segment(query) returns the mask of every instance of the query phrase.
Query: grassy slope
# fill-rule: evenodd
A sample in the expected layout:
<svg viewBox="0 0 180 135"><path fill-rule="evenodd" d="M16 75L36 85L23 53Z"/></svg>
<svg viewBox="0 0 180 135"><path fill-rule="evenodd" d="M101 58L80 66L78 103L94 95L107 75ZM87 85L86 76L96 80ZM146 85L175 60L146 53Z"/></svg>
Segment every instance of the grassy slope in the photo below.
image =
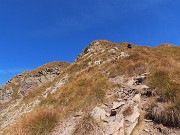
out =
<svg viewBox="0 0 180 135"><path fill-rule="evenodd" d="M127 50L126 43L122 43L116 46L114 43L104 41L100 43L106 51L103 53L96 54L89 58L81 57L74 63L70 66L59 76L55 79L57 80L66 74L70 74L70 79L68 83L57 91L54 95L49 95L47 99L42 100L40 107L47 108L52 108L60 114L58 116L61 121L71 114L77 111L82 110L88 113L91 109L99 103L104 102L105 94L115 86L109 83L108 77L114 77L120 75L125 75L128 77L138 75L145 72L149 72L150 74L146 82L151 88L154 94L155 99L160 96L163 99L161 103L166 109L164 110L174 110L174 112L179 113L180 107L180 92L179 88L180 82L180 48L172 46L161 46L154 48L135 46L131 50ZM116 57L116 54L106 53L113 47L117 47L121 51L127 52L130 56L126 58L119 60L115 60L110 63L92 67L87 69L88 62L101 59L105 60L112 56ZM34 98L41 89L34 90ZM158 106L158 102L154 102L154 106ZM45 84L42 89L48 88ZM108 75L105 75L104 72L109 73ZM53 82L47 85L53 85Z"/></svg>

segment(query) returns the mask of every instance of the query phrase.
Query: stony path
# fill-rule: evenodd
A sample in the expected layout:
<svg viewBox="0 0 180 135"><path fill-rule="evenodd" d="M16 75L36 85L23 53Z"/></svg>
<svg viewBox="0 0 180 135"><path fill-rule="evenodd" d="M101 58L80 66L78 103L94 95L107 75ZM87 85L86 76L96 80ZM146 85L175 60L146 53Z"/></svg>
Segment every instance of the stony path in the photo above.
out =
<svg viewBox="0 0 180 135"><path fill-rule="evenodd" d="M98 106L97 106L91 111L91 115L98 123L98 128L94 128L93 135L179 135L180 131L178 130L173 129L168 129L164 127L161 125L156 125L152 122L147 120L142 119L142 106L146 101L146 95L142 100L142 98L141 94L148 94L149 87L143 84L143 80L147 77L148 73L146 73L139 76L133 77L126 80L123 75L115 78L111 78L109 79L112 83L119 84L123 87L119 88L116 88L107 94L106 98L108 102ZM51 134L54 135L72 135L75 130L76 126L83 117L84 114L82 113L76 116L71 116L66 120L58 125L52 132ZM109 100L109 99L114 99L113 100ZM115 99L112 97L116 97Z"/></svg>
<svg viewBox="0 0 180 135"><path fill-rule="evenodd" d="M143 89L148 88L147 86L143 85L141 81L138 79L142 80L146 77L146 73L142 75L137 77L131 78L127 81L125 83L125 79L122 77L118 77L115 79L109 79L114 83L121 84L122 88L116 89L110 93L108 94L107 98L112 98L110 97L116 96L116 99L106 105L103 105L98 108L97 107L92 111L92 115L96 120L100 122L102 126L101 127L100 129L102 129L104 134L102 135L111 135L109 134L116 135L129 135L131 134L138 123L141 111L141 95L137 93L136 89Z"/></svg>
<svg viewBox="0 0 180 135"><path fill-rule="evenodd" d="M138 120L140 116L141 100L141 96L136 91L137 87L139 89L149 88L148 87L142 84L137 84L137 78L133 78L129 79L125 84L123 76L116 79L111 79L109 80L113 83L118 83L123 84L123 88L117 88L113 90L109 93L107 95L107 100L113 97L114 96L118 97L112 101L99 106L97 106L92 110L91 115L99 124L98 126L99 126L98 130L93 133L95 135L125 135L130 135L138 123ZM52 135L71 135L75 129L75 127L78 122L83 116L81 115L78 117L69 117L66 121L61 123L53 130ZM139 77L141 78L145 78L145 74L141 76Z"/></svg>

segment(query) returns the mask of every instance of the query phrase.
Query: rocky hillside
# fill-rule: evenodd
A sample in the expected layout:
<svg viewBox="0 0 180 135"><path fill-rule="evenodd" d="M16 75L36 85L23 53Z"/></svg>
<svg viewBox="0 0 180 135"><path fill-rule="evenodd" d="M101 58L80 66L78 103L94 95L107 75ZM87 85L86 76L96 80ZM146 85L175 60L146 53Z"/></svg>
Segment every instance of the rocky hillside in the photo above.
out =
<svg viewBox="0 0 180 135"><path fill-rule="evenodd" d="M180 48L169 44L163 44L157 47L153 48L143 46L133 45L132 49L127 48L128 43L116 43L103 40L99 40L93 42L85 48L72 64L64 63L51 63L34 70L35 71L29 71L15 77L1 88L1 99L0 124L1 134L27 135L36 134L65 135L167 135L171 134L176 135L180 135L180 57Z"/></svg>
<svg viewBox="0 0 180 135"><path fill-rule="evenodd" d="M0 88L0 103L3 104L24 96L28 94L31 90L33 90L46 83L50 81L51 81L63 71L69 64L65 62L53 62L42 66L36 69L31 71L27 71L14 77L1 87Z"/></svg>

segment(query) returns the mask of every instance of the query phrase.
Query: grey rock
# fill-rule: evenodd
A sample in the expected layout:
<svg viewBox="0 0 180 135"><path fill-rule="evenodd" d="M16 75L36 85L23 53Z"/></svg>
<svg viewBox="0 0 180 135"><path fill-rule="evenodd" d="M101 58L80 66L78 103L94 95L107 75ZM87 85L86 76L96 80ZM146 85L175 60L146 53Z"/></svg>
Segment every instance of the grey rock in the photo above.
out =
<svg viewBox="0 0 180 135"><path fill-rule="evenodd" d="M95 107L91 113L91 115L94 119L98 121L103 120L106 118L106 113L104 109L97 107Z"/></svg>
<svg viewBox="0 0 180 135"><path fill-rule="evenodd" d="M124 102L113 102L113 108L111 109L117 109L126 103Z"/></svg>

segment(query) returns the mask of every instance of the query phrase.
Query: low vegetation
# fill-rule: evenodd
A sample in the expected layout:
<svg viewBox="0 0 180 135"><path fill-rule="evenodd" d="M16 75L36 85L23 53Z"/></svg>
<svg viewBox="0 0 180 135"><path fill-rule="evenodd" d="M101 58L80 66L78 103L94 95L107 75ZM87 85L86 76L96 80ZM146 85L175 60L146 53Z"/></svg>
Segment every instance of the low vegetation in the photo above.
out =
<svg viewBox="0 0 180 135"><path fill-rule="evenodd" d="M70 113L75 112L83 108L83 109L87 110L91 108L97 104L103 102L105 97L106 92L113 87L112 84L109 83L108 79L97 71L95 70L91 71L87 72L89 73L84 73L75 78L72 77L71 80L73 80L67 84L69 85L66 85L60 89L58 90L56 94L50 95L45 99L41 101L41 106L49 106L53 105L56 108L63 108L63 113L62 111L61 115L67 115Z"/></svg>
<svg viewBox="0 0 180 135"><path fill-rule="evenodd" d="M79 123L76 127L75 131L74 131L73 135L88 135L93 134L93 132L95 129L97 125L96 121L95 121L91 115L88 115L84 117Z"/></svg>
<svg viewBox="0 0 180 135"><path fill-rule="evenodd" d="M151 73L148 79L148 84L153 92L155 97L157 98L157 100L156 104L150 106L147 115L146 113L146 118L151 119L157 123L161 123L166 126L173 127L180 127L180 100L179 95L180 97L180 72L179 74L180 65L179 61L175 60L180 56L180 53L172 53L178 51L176 47L167 47L161 46L156 48L156 50L155 55L156 53L158 58L159 56L159 60L155 61L152 65L150 72ZM160 57L165 56L162 58Z"/></svg>
<svg viewBox="0 0 180 135"><path fill-rule="evenodd" d="M129 116L133 114L133 110L132 107L127 107L123 112L124 117L125 116Z"/></svg>
<svg viewBox="0 0 180 135"><path fill-rule="evenodd" d="M50 133L50 132L54 127L57 124L58 120L58 115L56 111L47 109L39 109L31 113L30 113L22 117L15 125L11 127L10 132L11 135L45 135Z"/></svg>
<svg viewBox="0 0 180 135"><path fill-rule="evenodd" d="M127 78L145 73L148 73L148 76L144 83L148 85L153 95L146 100L153 101L147 110L146 118L170 127L180 127L180 54L180 50L178 47L168 46L167 47L163 45L155 48L133 46L133 49L129 50L127 48L127 43L122 43L116 46L111 42L102 41L102 44L105 48L105 53L99 53L90 57L87 55L84 57L80 56L78 60L66 68L63 73L56 77L54 81L45 84L35 89L22 99L22 104L30 103L36 99L38 95L41 95L48 87L52 87L60 79L67 74L69 78L65 85L57 89L56 93L47 95L47 98L42 98L40 104L35 111L24 116L15 123L8 132L9 134L10 130L12 135L21 135L44 134L48 134L55 126L59 120L63 120L72 114L79 111L85 112L88 114L96 105L104 103L106 95L109 91L122 86L113 85L108 79L123 75ZM88 134L92 134L92 131L97 124L89 114L81 120L74 133L76 135L81 134L83 135ZM116 53L110 54L106 52L113 47L117 47L120 51L128 53L128 57L113 60L108 63L104 63L99 65L93 65L92 67L88 67L88 62L101 60L105 61L110 57L116 57ZM132 114L133 109L129 107L122 113L126 116ZM84 52L86 54L89 52L87 47ZM115 95L111 98L115 99L119 96ZM17 97L17 93L14 93L13 97ZM43 108L51 108L51 110L47 109L40 109ZM64 63L64 67L69 64Z"/></svg>

